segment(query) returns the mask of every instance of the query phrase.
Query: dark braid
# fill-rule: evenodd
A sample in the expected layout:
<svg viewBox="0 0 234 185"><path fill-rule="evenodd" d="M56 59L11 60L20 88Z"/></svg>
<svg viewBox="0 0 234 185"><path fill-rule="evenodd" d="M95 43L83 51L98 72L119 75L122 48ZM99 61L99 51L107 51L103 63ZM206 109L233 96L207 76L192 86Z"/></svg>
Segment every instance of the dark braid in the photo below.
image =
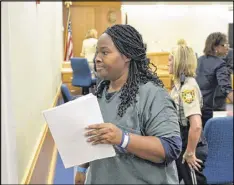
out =
<svg viewBox="0 0 234 185"><path fill-rule="evenodd" d="M148 58L146 58L146 48L141 35L136 29L129 25L115 25L108 28L105 32L111 37L113 42L120 53L131 59L129 67L129 74L128 78L126 82L122 88L120 98L121 102L118 108L118 114L121 118L124 115L128 107L132 104L137 102L136 96L139 91L139 84L145 84L150 81L159 86L163 87L163 83L158 77L155 69L154 73L149 66L150 62ZM98 98L101 98L103 91L105 87L109 87L110 81L104 81L98 86L96 94Z"/></svg>

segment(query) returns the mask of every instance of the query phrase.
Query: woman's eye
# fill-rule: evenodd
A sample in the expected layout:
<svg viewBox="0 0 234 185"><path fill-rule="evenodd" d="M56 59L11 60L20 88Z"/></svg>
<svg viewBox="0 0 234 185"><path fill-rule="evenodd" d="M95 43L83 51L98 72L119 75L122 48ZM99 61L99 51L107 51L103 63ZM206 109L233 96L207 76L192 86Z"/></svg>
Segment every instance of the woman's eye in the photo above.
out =
<svg viewBox="0 0 234 185"><path fill-rule="evenodd" d="M102 55L107 55L109 53L105 52L101 52L104 54Z"/></svg>

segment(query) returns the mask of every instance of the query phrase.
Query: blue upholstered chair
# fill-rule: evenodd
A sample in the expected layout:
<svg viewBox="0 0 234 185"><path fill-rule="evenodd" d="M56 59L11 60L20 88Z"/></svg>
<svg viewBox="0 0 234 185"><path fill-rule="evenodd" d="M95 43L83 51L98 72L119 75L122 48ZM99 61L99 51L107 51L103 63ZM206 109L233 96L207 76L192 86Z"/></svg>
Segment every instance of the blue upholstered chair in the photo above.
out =
<svg viewBox="0 0 234 185"><path fill-rule="evenodd" d="M205 161L205 166L204 173L207 178L207 183L210 184L216 184L233 183L233 117L229 116L231 117L222 117L212 118L208 120L205 126L204 130L204 134L207 140L208 144L208 155L206 163Z"/></svg>
<svg viewBox="0 0 234 185"><path fill-rule="evenodd" d="M73 98L69 90L69 89L66 84L62 84L61 87L61 91L64 102L65 103L69 101L73 100Z"/></svg>
<svg viewBox="0 0 234 185"><path fill-rule="evenodd" d="M88 94L89 92L89 88L94 87L92 86L96 85L96 78L92 79L91 71L90 69L86 58L81 58L75 57L77 58L71 58L71 66L73 71L73 75L72 84L74 86L82 87L82 94Z"/></svg>
<svg viewBox="0 0 234 185"><path fill-rule="evenodd" d="M73 95L71 94L69 89L66 84L62 84L61 87L61 91L64 102L65 104L67 102L75 99L81 97L81 95Z"/></svg>

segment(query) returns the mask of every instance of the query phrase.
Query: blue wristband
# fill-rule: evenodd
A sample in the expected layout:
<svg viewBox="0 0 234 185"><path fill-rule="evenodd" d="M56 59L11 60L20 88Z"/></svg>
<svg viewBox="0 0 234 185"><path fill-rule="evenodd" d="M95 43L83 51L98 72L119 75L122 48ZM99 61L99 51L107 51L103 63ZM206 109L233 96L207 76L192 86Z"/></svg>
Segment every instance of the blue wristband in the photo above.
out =
<svg viewBox="0 0 234 185"><path fill-rule="evenodd" d="M128 132L126 132L127 139L128 137L127 143L125 147L126 149L130 141L130 136Z"/></svg>
<svg viewBox="0 0 234 185"><path fill-rule="evenodd" d="M121 147L124 141L125 134L123 130L122 132L122 136L121 143L117 146L120 146Z"/></svg>
<svg viewBox="0 0 234 185"><path fill-rule="evenodd" d="M77 166L77 172L86 173L87 172L87 168L82 168L84 167Z"/></svg>
<svg viewBox="0 0 234 185"><path fill-rule="evenodd" d="M128 145L130 140L130 137L128 132L123 132L122 135L122 139L120 145L117 145L120 147L124 149L127 148Z"/></svg>

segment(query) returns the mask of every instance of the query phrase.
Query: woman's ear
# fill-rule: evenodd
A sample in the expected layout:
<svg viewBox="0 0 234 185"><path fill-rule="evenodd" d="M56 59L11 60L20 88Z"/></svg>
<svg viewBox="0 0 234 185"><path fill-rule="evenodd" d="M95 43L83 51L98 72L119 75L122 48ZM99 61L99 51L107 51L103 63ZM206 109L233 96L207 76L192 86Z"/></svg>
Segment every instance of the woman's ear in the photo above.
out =
<svg viewBox="0 0 234 185"><path fill-rule="evenodd" d="M123 58L125 62L130 62L131 59L124 55L123 54Z"/></svg>
<svg viewBox="0 0 234 185"><path fill-rule="evenodd" d="M215 54L216 52L217 54L219 47L219 46L218 46L214 47Z"/></svg>

